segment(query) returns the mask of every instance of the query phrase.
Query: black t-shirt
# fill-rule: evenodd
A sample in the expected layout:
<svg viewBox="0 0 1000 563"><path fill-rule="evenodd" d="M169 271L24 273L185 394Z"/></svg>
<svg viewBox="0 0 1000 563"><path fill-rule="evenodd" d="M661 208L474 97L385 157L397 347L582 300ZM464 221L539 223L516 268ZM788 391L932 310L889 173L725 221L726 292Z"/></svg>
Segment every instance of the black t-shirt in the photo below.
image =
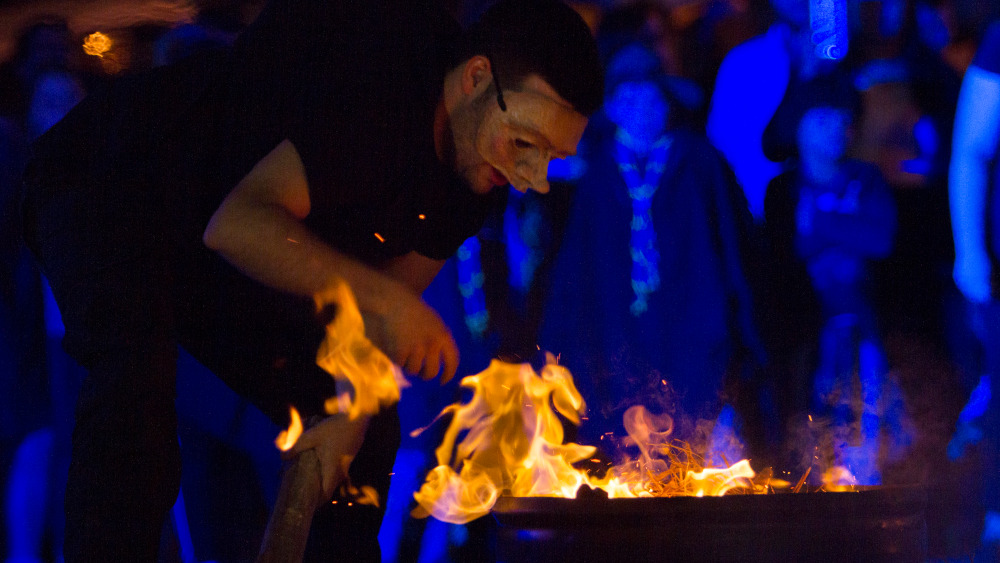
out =
<svg viewBox="0 0 1000 563"><path fill-rule="evenodd" d="M333 246L368 263L414 251L435 259L447 259L466 238L475 234L498 199L497 194L477 196L435 154L432 123L446 72L455 62L452 49L460 29L434 1L394 0L284 0L272 1L231 50L196 55L175 65L123 79L88 99L36 147L38 169L50 185L72 182L90 217L105 216L105 221L88 220L92 230L107 224L108 235L93 234L90 251L128 255L128 233L165 230L181 245L198 245L207 222L223 199L254 165L284 139L290 139L302 158L310 185L311 211L305 224Z"/></svg>

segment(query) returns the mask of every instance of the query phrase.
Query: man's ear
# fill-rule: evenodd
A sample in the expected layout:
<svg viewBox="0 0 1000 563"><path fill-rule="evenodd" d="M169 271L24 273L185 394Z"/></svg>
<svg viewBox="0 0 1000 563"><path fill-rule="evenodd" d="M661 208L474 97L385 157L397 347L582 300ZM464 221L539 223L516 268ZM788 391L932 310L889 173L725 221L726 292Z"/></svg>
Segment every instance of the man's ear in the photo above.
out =
<svg viewBox="0 0 1000 563"><path fill-rule="evenodd" d="M483 83L487 83L492 80L491 63L487 57L480 55L475 55L469 59L464 63L461 82L463 94L470 95L480 87Z"/></svg>

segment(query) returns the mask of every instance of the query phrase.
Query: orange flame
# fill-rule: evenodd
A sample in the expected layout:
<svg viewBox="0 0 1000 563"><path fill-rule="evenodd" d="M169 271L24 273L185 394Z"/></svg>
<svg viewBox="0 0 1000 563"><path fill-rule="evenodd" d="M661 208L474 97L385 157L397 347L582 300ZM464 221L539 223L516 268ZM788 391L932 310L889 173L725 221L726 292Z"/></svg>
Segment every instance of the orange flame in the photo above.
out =
<svg viewBox="0 0 1000 563"><path fill-rule="evenodd" d="M748 485L748 481L754 477L755 473L749 464L748 460L744 459L727 468L706 468L698 472L692 471L687 472L685 488L694 491L694 496L722 496L734 488Z"/></svg>
<svg viewBox="0 0 1000 563"><path fill-rule="evenodd" d="M290 415L291 421L288 429L281 431L275 441L277 448L282 451L288 451L293 447L303 432L303 425L298 411L294 407L290 407Z"/></svg>
<svg viewBox="0 0 1000 563"><path fill-rule="evenodd" d="M326 328L326 336L317 353L317 365L333 376L337 383L337 396L327 400L325 406L327 414L346 413L352 420L362 415L374 415L383 407L399 402L401 388L408 386L401 370L365 336L363 319L350 289L346 283L340 283L335 288L314 297L319 310L333 303L338 309L335 318Z"/></svg>
<svg viewBox="0 0 1000 563"><path fill-rule="evenodd" d="M689 495L723 495L734 487L750 486L755 473L745 459L728 468L704 469L688 446L670 441L674 423L669 416L656 416L641 407L632 407L624 416L631 443L639 447L640 456L616 466L600 479L572 466L593 456L596 447L564 442L563 427L557 413L579 426L586 405L573 383L571 374L550 355L539 376L528 364L516 365L494 360L485 372L462 379L461 385L474 391L469 403L449 405L439 416L451 415L451 420L436 454L438 466L431 470L422 488L413 495L419 505L414 516L430 515L449 523L465 523L488 513L499 495L575 497L580 486L604 490L610 498Z"/></svg>
<svg viewBox="0 0 1000 563"><path fill-rule="evenodd" d="M111 38L105 34L100 32L94 32L87 36L83 44L83 48L86 54L103 58L105 53L111 49L113 42Z"/></svg>
<svg viewBox="0 0 1000 563"><path fill-rule="evenodd" d="M823 472L822 477L823 489L832 492L847 492L856 490L856 486L859 484L858 480L847 467L838 465L831 467Z"/></svg>
<svg viewBox="0 0 1000 563"><path fill-rule="evenodd" d="M334 378L337 388L337 395L326 400L325 409L328 414L345 413L353 420L363 415L374 415L383 407L399 402L400 389L409 385L399 368L364 335L364 323L352 292L346 283L341 283L328 291L316 296L315 301L320 310L331 304L336 305L337 313L333 321L326 326L326 336L318 349L316 363ZM291 412L292 420L290 428L279 435L275 443L283 452L291 449L302 433L302 423L298 412L292 407Z"/></svg>

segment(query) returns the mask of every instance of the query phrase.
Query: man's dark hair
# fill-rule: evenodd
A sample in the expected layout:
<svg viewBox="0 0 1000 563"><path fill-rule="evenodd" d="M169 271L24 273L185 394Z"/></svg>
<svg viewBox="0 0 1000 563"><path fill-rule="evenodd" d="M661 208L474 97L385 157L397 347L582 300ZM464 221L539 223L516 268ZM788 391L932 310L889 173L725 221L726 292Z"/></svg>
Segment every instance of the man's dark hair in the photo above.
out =
<svg viewBox="0 0 1000 563"><path fill-rule="evenodd" d="M591 115L602 105L604 88L603 73L597 47L589 28L578 14L569 6L558 0L500 0L466 31L458 53L460 62L478 54L487 56L502 87L515 89L530 75L534 74L543 79L578 112L587 116Z"/></svg>

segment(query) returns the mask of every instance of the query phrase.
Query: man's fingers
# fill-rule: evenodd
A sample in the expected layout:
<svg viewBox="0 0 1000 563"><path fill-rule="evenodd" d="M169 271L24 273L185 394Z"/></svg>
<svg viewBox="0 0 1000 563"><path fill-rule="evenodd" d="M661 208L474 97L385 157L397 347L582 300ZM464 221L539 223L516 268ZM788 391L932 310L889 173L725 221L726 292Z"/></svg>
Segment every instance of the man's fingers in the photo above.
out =
<svg viewBox="0 0 1000 563"><path fill-rule="evenodd" d="M441 378L442 383L446 383L451 380L457 371L459 363L459 353L457 347L453 341L449 341L442 349L441 354L444 360L444 371Z"/></svg>
<svg viewBox="0 0 1000 563"><path fill-rule="evenodd" d="M403 367L408 373L415 374L420 374L424 360L424 355L422 351L411 351L407 356Z"/></svg>
<svg viewBox="0 0 1000 563"><path fill-rule="evenodd" d="M434 378L440 370L441 346L437 345L432 347L425 358L423 369L420 375L424 380L428 380Z"/></svg>

